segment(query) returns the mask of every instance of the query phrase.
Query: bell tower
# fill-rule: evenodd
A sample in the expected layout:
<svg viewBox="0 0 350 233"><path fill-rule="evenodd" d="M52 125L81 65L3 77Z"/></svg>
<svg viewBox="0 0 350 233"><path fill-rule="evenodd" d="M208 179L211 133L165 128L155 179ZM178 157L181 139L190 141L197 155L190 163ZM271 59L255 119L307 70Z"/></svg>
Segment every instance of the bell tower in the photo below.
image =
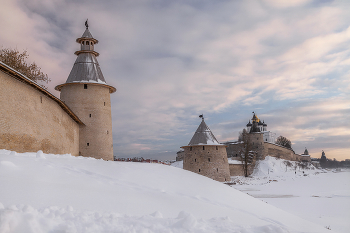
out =
<svg viewBox="0 0 350 233"><path fill-rule="evenodd" d="M110 160L114 160L113 155L112 121L111 114L111 107L110 94L116 92L116 88L107 84L105 80L96 57L99 56L99 52L94 51L94 47L99 41L93 37L88 28L88 21L85 22L86 29L82 36L75 41L80 44L80 50L75 52L77 58L69 75L66 82L55 87L56 90L60 91L60 98L80 119L85 124L80 126L79 133L79 155L87 157L93 157L99 159Z"/></svg>

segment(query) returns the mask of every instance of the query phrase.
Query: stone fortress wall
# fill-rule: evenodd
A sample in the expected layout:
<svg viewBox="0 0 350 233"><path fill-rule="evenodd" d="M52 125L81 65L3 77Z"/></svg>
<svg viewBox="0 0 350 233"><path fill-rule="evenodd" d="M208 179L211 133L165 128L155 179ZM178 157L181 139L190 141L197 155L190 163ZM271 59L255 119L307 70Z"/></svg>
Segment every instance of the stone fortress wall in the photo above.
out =
<svg viewBox="0 0 350 233"><path fill-rule="evenodd" d="M255 151L257 158L263 160L267 156L271 156L287 160L294 161L311 161L310 156L296 154L291 148L287 148L277 144L273 143L274 134L267 130L267 125L258 118L254 112L252 120L252 124L249 120L246 131L249 136L250 150ZM235 176L244 175L243 168L239 161L239 156L241 152L244 145L243 142L237 141L235 142L227 142L223 144L227 146L227 155L230 160L230 164L229 164L231 176ZM248 173L251 174L255 165L254 161L248 169Z"/></svg>
<svg viewBox="0 0 350 233"><path fill-rule="evenodd" d="M4 64L0 62L0 104L1 108L0 115L0 148L20 152L36 152L41 149L44 153L64 154L69 153L75 156L79 156L79 125L83 124L80 120L64 103L47 91L35 83Z"/></svg>
<svg viewBox="0 0 350 233"><path fill-rule="evenodd" d="M270 156L293 161L300 161L300 155L295 154L293 150L273 143L265 142L258 136L260 134L252 134L251 136L252 150L257 151L261 159L265 159L266 156ZM238 156L240 152L242 144L240 143L233 144L227 144L227 156L232 159L238 160L239 158ZM243 176L244 174L242 164L231 164L230 162L229 167L231 176ZM248 175L252 174L255 164L254 164L248 168Z"/></svg>
<svg viewBox="0 0 350 233"><path fill-rule="evenodd" d="M230 176L244 176L244 172L242 164L229 164ZM254 169L254 164L253 166L249 166L248 169L248 175L251 175L253 173Z"/></svg>
<svg viewBox="0 0 350 233"><path fill-rule="evenodd" d="M8 66L0 62L0 101L2 109L0 113L0 149L7 149L22 152L33 152L41 150L46 153L64 154L69 153L76 156L94 157L98 159L113 160L113 142L110 94L116 92L115 88L106 83L96 57L100 54L93 50L98 41L92 37L86 21L85 25L86 29L82 36L75 41L81 45L81 50L74 52L78 56L68 77L66 82L55 87L56 90L61 91L61 99L57 98L39 85Z"/></svg>
<svg viewBox="0 0 350 233"><path fill-rule="evenodd" d="M296 154L295 154L293 150L273 143L268 142L264 142L262 138L262 134L256 133L250 134L252 146L252 150L257 151L261 159L264 159L267 155L293 161L298 161L300 160L300 156ZM240 152L242 144L240 142L237 142L233 143L225 143L226 146L227 144L227 154L229 158L232 157L234 158L237 157L237 159Z"/></svg>
<svg viewBox="0 0 350 233"><path fill-rule="evenodd" d="M183 169L191 171L201 175L203 175L213 179L221 182L230 181L230 177L227 156L226 149L224 145L197 145L195 146L187 146L181 147L184 149L185 153L183 165Z"/></svg>
<svg viewBox="0 0 350 233"><path fill-rule="evenodd" d="M264 153L263 151L264 157L262 158L264 158L268 155L270 156L279 158L287 160L296 161L300 161L300 156L294 153L294 152L292 149L281 146L280 145L267 142L264 142Z"/></svg>

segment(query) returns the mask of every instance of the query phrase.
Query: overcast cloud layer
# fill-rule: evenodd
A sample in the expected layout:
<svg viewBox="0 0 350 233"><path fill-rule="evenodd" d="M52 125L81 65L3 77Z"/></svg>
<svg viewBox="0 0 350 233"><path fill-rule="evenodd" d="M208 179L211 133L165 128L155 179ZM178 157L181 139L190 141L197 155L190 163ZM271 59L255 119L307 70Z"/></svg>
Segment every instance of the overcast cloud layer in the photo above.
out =
<svg viewBox="0 0 350 233"><path fill-rule="evenodd" d="M249 1L182 1L140 0L136 1L22 0L2 0L0 11L0 46L28 50L31 60L36 62L51 79L49 90L59 96L53 89L55 85L65 82L76 58L74 53L80 46L74 41L84 33L84 21L89 17L90 31L99 42L94 49L101 54L98 59L107 82L117 88L117 92L111 95L113 124L114 154L119 157L130 157L139 156L155 158L174 158L181 146L187 145L200 122L198 115L203 113L207 123L220 142L235 140L255 111L267 124L270 131L288 138L292 141L295 152L301 154L306 146L312 157L320 157L323 149L328 158L344 159L350 157L350 95L350 1L271 0Z"/></svg>

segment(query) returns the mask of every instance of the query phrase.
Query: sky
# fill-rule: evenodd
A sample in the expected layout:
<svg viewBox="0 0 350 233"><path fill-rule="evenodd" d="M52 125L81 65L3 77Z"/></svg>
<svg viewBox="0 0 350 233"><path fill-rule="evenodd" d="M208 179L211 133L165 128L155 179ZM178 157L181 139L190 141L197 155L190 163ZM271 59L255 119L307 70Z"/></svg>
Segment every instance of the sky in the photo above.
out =
<svg viewBox="0 0 350 233"><path fill-rule="evenodd" d="M0 17L0 47L28 51L30 61L35 61L51 79L48 88L54 95L59 96L54 87L65 82L77 57L73 53L81 48L75 41L85 30L84 22L88 17L90 33L100 42L94 48L100 55L98 60L107 83L117 88L117 92L111 95L112 107L114 153L115 157L140 157L158 159L175 159L176 152L189 143L201 120L198 116L203 113L206 123L220 142L235 140L251 118L253 110L260 119L265 121L268 130L291 140L294 151L300 154L307 148L312 157L320 158L323 149L327 158L341 160L350 159L350 101L350 1L308 0L285 1L281 0L214 1L204 0L173 1L159 0L103 0L99 1L89 0L1 0Z"/></svg>

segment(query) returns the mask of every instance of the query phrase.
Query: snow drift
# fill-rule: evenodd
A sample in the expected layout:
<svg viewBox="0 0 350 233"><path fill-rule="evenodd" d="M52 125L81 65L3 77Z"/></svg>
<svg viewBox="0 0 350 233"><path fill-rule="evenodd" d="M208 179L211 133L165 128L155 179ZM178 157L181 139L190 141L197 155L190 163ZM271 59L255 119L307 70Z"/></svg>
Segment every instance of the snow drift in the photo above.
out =
<svg viewBox="0 0 350 233"><path fill-rule="evenodd" d="M39 153L24 153L20 154L0 149L0 232L265 232L330 232L323 227L300 218L276 208L226 185L194 173L173 167L159 164L134 163L106 161L67 155L56 155Z"/></svg>

